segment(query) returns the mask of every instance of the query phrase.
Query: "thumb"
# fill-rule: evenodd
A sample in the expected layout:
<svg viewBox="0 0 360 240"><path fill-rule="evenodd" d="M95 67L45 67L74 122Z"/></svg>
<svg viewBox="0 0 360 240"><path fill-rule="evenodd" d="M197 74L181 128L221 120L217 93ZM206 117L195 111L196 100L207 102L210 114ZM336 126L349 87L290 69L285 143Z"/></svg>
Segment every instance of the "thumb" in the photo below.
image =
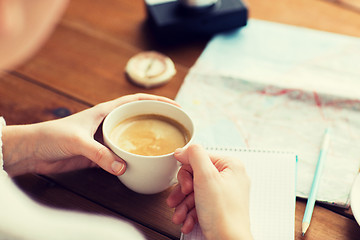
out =
<svg viewBox="0 0 360 240"><path fill-rule="evenodd" d="M178 149L176 150L174 155L176 159L180 162L184 164L188 164L192 167L194 174L194 176L198 176L198 177L202 176L206 177L210 175L218 172L207 152L206 152L204 148L199 145L191 145L186 149Z"/></svg>
<svg viewBox="0 0 360 240"><path fill-rule="evenodd" d="M105 146L98 142L94 140L86 144L82 150L82 155L86 157L97 164L98 165L103 169L110 173L118 176L123 174L125 172L126 168L126 163L109 149Z"/></svg>

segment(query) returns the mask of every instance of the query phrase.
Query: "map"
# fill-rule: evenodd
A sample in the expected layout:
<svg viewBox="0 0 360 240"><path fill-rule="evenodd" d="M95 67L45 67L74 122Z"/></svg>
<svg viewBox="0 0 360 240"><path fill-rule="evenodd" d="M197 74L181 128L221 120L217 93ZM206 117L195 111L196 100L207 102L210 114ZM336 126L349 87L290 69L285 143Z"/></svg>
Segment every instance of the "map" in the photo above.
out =
<svg viewBox="0 0 360 240"><path fill-rule="evenodd" d="M310 190L317 161L326 128L331 129L330 145L317 197L318 200L346 207L349 205L349 195L353 181L359 171L360 161L360 101L355 91L348 95L335 86L339 82L352 83L354 77L360 78L360 69L356 66L360 61L360 56L356 60L351 53L349 61L342 52L350 45L360 49L359 39L355 45L352 38L340 41L338 35L330 36L328 45L335 44L331 51L332 56L340 55L339 62L333 57L330 65L323 61L324 66L335 66L332 72L325 68L322 73L317 69L313 75L317 78L307 78L302 82L294 81L288 71L284 75L276 75L272 72L284 68L284 62L277 61L283 54L287 61L286 68L311 75L312 67L305 61L306 55L288 57L288 52L279 52L274 60L272 48L267 56L265 48L260 54L254 45L262 40L256 29L265 27L278 34L266 38L266 42L276 42L276 37L288 33L289 26L284 27L278 24L252 20L246 30L215 37L209 44L186 78L176 98L177 102L188 112L195 122L196 130L195 142L210 148L215 147L232 148L237 147L286 151L291 151L298 155L297 196L306 198ZM301 42L300 36L314 35L316 40L320 32L295 27L296 42ZM307 54L309 61L327 55L319 51L317 56L305 46L306 50L297 49L298 54ZM332 75L328 82L319 82L311 84L325 75ZM245 69L238 66L247 66L251 64L253 70ZM358 90L360 86L348 85L346 87ZM346 63L346 68L339 67L341 63ZM349 67L350 62L355 60L354 65ZM327 46L323 51L327 51L331 46ZM336 76L346 76L339 80ZM264 64L264 60L268 59L268 64ZM284 76L290 79L287 83ZM335 50L339 47L339 55ZM252 47L254 55L250 55ZM234 46L231 52L229 46ZM300 77L296 73L294 78ZM344 68L347 74L342 73ZM341 46L342 41L346 47ZM302 61L295 60L300 57ZM259 70L254 70L257 65Z"/></svg>

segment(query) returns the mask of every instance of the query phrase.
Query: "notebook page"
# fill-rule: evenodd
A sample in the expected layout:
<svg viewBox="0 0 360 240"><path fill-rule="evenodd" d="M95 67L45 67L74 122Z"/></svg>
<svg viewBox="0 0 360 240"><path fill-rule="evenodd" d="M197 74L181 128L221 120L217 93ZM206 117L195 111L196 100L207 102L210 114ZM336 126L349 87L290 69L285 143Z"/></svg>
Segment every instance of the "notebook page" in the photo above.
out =
<svg viewBox="0 0 360 240"><path fill-rule="evenodd" d="M247 172L251 180L250 199L250 214L251 230L255 240L289 240L294 239L295 217L295 211L296 163L296 155L291 153L258 150L232 149L220 150L210 151L218 154L236 157L244 163ZM186 240L205 240L198 225L190 234L183 235L181 239Z"/></svg>

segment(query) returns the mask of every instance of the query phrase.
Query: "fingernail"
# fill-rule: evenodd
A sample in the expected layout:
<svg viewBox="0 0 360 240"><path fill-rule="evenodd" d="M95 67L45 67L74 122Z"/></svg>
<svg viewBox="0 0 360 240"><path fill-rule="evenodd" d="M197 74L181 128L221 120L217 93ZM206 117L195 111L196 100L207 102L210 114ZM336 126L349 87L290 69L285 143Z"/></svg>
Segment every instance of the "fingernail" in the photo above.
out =
<svg viewBox="0 0 360 240"><path fill-rule="evenodd" d="M122 172L125 166L124 164L117 161L115 161L111 164L111 168L115 175L119 175L123 173Z"/></svg>

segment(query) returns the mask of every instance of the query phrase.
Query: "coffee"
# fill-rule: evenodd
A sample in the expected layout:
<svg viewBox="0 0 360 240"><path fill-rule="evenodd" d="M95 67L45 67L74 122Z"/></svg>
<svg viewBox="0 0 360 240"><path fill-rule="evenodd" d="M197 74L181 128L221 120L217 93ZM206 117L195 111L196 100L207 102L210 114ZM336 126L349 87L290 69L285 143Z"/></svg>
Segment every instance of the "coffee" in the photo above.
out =
<svg viewBox="0 0 360 240"><path fill-rule="evenodd" d="M120 148L128 152L139 155L152 156L156 156L168 154L174 152L175 149L185 146L188 141L189 141L190 135L186 128L176 121L164 116L152 114L148 114L144 115L140 115L129 118L121 122L111 130L110 139Z"/></svg>

